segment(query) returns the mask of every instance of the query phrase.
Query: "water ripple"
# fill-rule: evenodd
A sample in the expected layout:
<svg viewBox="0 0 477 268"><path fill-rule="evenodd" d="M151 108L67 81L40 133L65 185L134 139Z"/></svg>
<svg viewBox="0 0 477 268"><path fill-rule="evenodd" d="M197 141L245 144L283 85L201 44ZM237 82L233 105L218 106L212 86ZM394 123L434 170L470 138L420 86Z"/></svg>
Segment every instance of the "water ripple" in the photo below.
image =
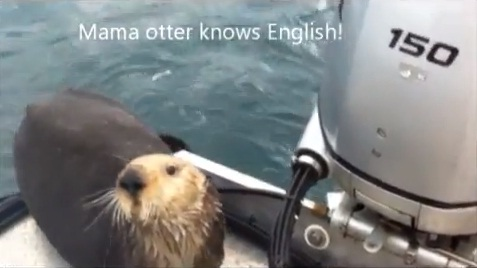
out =
<svg viewBox="0 0 477 268"><path fill-rule="evenodd" d="M291 45L289 41L268 41L264 38L257 41L216 41L202 42L196 39L182 42L141 40L116 42L92 41L79 41L78 34L78 23L96 23L107 26L118 25L143 29L162 25L196 25L201 21L210 25L264 26L271 22L297 27L303 21L321 21L320 15L295 3L275 3L268 1L251 1L203 2L177 1L161 4L156 1L143 2L106 0L102 1L71 1L12 4L0 7L0 71L1 75L0 122L0 195L14 188L10 179L13 175L11 145L14 131L24 113L24 107L27 103L65 87L83 87L120 100L146 123L158 131L179 135L191 145L193 151L211 159L279 185L284 185L289 176L289 158L311 111L322 63L320 57L322 44L315 42L306 42L300 45Z"/></svg>
<svg viewBox="0 0 477 268"><path fill-rule="evenodd" d="M18 50L9 50L1 51L0 49L0 60L17 55L18 54L22 52Z"/></svg>

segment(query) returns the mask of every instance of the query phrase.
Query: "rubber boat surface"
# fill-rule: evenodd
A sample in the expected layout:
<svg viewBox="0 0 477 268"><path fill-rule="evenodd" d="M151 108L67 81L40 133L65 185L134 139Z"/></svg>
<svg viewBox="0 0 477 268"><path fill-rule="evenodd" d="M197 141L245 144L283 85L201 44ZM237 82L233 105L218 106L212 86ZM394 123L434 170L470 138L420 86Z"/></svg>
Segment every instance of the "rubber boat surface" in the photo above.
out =
<svg viewBox="0 0 477 268"><path fill-rule="evenodd" d="M282 205L284 190L272 185L186 151L180 151L175 155L193 163L207 174L220 191L228 226L225 248L226 255L223 267L268 267L267 252L272 226L275 221L277 213ZM304 207L296 224L291 244L291 255L294 266L305 267L386 267L404 267L403 262L391 255L385 254L368 254L364 252L360 244L345 242L337 232L327 230L327 245L326 249L319 250L309 243L310 239L306 234L310 226L321 226L325 228L328 224L325 217L321 217L317 214L322 213L311 200L303 200ZM0 199L0 267L36 266L47 267L71 267L58 254L46 239L33 220L28 214L28 210L17 193Z"/></svg>

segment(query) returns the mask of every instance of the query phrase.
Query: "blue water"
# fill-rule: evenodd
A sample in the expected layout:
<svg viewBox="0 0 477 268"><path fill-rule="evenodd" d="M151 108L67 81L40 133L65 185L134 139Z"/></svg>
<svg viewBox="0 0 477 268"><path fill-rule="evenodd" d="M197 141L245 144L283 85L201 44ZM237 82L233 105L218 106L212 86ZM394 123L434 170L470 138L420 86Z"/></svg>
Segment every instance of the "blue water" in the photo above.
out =
<svg viewBox="0 0 477 268"><path fill-rule="evenodd" d="M180 136L190 144L194 152L218 162L283 187L290 178L289 163L290 157L310 114L318 91L323 62L320 57L324 42L310 40L295 45L292 40L270 40L266 38L244 41L203 41L195 34L188 41L148 40L141 35L139 40L107 41L79 40L79 24L107 27L137 27L142 34L149 27L168 25L176 27L197 27L200 22L216 27L235 26L261 27L265 31L268 23L276 23L286 27L299 26L306 22L324 23L326 14L309 3L286 2L230 1L223 3L200 1L181 1L173 3L149 3L137 1L55 1L40 3L24 3L0 3L0 195L16 191L11 150L13 134L20 121L27 103L67 87L82 87L100 92L123 102L143 120L152 127Z"/></svg>

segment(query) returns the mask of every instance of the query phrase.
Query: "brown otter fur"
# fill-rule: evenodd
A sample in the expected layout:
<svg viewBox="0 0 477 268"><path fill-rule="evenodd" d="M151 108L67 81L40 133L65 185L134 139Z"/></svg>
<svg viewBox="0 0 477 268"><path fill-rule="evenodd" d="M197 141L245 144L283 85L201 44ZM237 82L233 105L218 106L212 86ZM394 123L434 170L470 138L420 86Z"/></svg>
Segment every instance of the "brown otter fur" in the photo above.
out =
<svg viewBox="0 0 477 268"><path fill-rule="evenodd" d="M51 98L28 105L25 116L15 136L14 149L14 164L18 186L31 214L51 244L56 248L60 255L74 267L123 267L168 266L157 262L157 256L164 253L163 248L157 247L157 255L150 255L144 251L154 242L159 243L160 236L147 236L147 230L153 231L154 227L153 221L141 228L137 228L138 221L121 221L124 225L114 225L113 216L119 215L97 203L94 207L91 200L116 187L121 172L131 168L131 164L141 156L172 153L169 145L141 122L120 103L98 94L75 90L68 90L56 94ZM214 223L214 217L210 218L217 236L208 236L200 249L201 253L195 254L193 266L214 267L220 263L223 257L223 227L220 215ZM154 196L154 191L163 191L161 188L147 187L150 196ZM215 201L214 192L209 184L207 196ZM177 190L175 199L188 198L183 192ZM119 199L124 204L125 197ZM216 204L212 200L206 204ZM160 225L159 216L156 227Z"/></svg>
<svg viewBox="0 0 477 268"><path fill-rule="evenodd" d="M132 237L126 241L132 243L128 247L134 250L127 253L133 264L145 267L220 267L223 257L224 221L217 191L201 171L189 163L173 156L164 154L152 154L139 157L131 161L119 175L115 188L92 202L95 204L110 205L109 207L114 213L114 223L120 226L129 225L122 230L129 230Z"/></svg>

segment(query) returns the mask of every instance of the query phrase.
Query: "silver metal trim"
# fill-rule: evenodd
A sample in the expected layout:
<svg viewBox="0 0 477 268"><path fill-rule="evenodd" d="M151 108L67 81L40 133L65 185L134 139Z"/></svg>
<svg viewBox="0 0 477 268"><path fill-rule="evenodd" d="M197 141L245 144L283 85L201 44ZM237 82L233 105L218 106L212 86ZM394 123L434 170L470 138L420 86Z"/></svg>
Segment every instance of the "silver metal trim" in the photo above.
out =
<svg viewBox="0 0 477 268"><path fill-rule="evenodd" d="M405 232L387 227L380 222L379 217L372 211L366 208L358 211L354 210L355 204L355 200L343 191L340 205L334 208L330 215L331 226L338 229L345 236L361 241L364 248L367 252L375 254L384 250L402 258L405 264L420 267L471 267L476 264L468 259L464 259L460 256L455 256L449 252L429 248L412 243Z"/></svg>

